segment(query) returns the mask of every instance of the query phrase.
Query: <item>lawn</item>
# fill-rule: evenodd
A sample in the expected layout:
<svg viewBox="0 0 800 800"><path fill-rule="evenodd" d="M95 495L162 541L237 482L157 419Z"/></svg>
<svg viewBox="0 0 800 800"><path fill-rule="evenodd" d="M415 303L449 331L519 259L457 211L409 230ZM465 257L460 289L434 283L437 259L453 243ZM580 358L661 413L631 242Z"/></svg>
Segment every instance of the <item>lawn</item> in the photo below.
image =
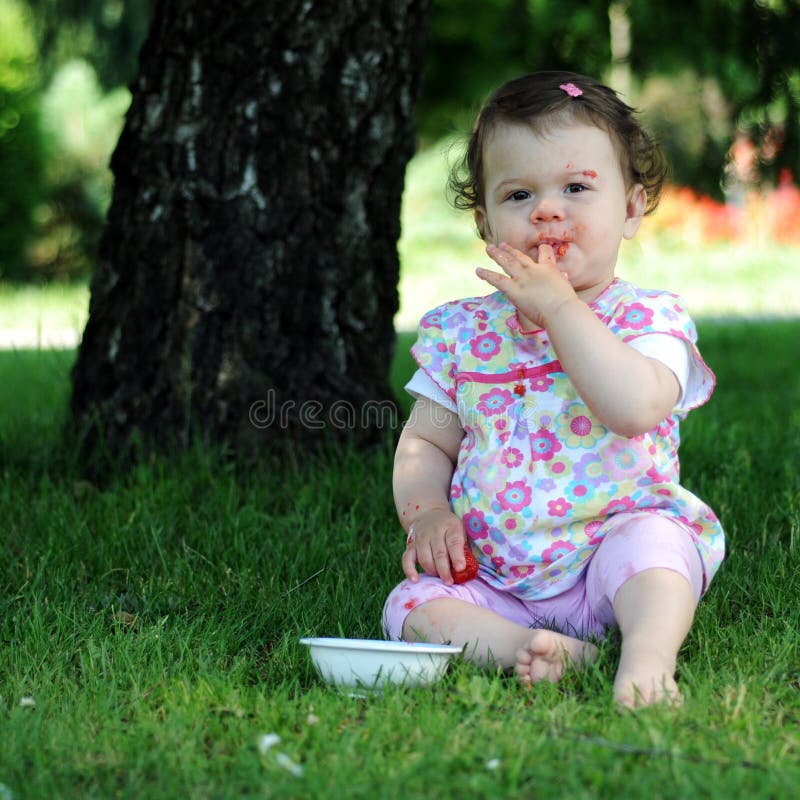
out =
<svg viewBox="0 0 800 800"><path fill-rule="evenodd" d="M392 441L370 454L331 453L270 473L266 468L242 470L206 451L153 462L95 485L86 482L59 444L73 350L0 352L0 507L4 526L0 570L0 798L118 797L441 798L487 797L770 798L793 796L800 777L800 609L797 602L800 567L800 377L796 368L799 321L701 323L702 350L720 379L714 401L691 415L684 428L684 482L718 509L729 534L729 556L704 602L682 654L678 678L686 699L681 710L649 709L635 714L617 712L610 697L618 644L604 644L598 665L559 684L525 691L509 678L456 662L442 683L429 689L393 690L364 700L342 696L319 681L297 639L310 634L379 637L382 600L401 575L399 560L404 538L394 516L390 490ZM392 377L398 390L412 368L407 353L410 334L401 334ZM280 743L262 753L258 743L265 734L278 734Z"/></svg>

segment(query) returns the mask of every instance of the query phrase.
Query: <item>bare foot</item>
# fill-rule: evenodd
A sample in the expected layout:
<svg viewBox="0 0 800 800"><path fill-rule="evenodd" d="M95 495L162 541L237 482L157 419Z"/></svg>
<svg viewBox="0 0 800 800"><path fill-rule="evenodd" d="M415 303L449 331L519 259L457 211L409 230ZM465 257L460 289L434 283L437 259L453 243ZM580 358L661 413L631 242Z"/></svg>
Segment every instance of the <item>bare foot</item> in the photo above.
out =
<svg viewBox="0 0 800 800"><path fill-rule="evenodd" d="M522 683L531 684L544 680L554 683L561 679L566 668L572 666L580 667L597 659L598 650L594 645L550 630L541 629L533 631L528 643L517 651L515 669L518 678Z"/></svg>
<svg viewBox="0 0 800 800"><path fill-rule="evenodd" d="M621 706L631 709L641 708L659 703L675 706L681 705L682 698L674 677L675 660L655 650L631 646L626 647L623 640L623 648L618 669L615 677L613 691L615 701Z"/></svg>

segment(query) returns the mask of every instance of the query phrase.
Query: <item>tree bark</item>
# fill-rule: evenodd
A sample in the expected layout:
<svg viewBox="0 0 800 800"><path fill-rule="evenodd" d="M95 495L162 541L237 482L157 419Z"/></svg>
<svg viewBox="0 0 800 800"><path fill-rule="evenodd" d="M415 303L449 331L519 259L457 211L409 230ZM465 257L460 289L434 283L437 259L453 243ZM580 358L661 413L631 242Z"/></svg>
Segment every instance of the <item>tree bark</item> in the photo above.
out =
<svg viewBox="0 0 800 800"><path fill-rule="evenodd" d="M185 446L194 440L229 443L238 451L262 450L287 436L305 443L329 432L367 440L386 422L392 396L387 377L395 339L392 320L397 304L399 218L405 166L413 151L412 112L419 85L428 0L206 0L162 0L156 5L126 123L112 160L115 187L92 286L89 318L73 373L72 421L87 450L124 454L136 438L158 448Z"/></svg>

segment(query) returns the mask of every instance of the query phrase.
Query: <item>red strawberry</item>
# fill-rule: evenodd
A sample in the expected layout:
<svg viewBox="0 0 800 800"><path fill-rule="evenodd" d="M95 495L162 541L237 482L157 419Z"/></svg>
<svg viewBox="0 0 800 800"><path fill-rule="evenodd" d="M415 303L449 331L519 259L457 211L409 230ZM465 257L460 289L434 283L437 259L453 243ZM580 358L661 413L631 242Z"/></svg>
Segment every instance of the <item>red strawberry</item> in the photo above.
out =
<svg viewBox="0 0 800 800"><path fill-rule="evenodd" d="M465 553L466 565L463 570L452 570L453 579L456 584L461 584L471 580L477 576L479 568L478 561L467 544L465 544Z"/></svg>

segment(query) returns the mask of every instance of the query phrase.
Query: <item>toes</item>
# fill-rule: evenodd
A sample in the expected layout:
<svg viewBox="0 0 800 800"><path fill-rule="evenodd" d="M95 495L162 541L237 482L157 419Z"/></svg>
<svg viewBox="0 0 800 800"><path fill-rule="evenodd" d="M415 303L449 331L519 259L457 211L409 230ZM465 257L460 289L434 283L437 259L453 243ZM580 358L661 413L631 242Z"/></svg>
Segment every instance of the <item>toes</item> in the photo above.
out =
<svg viewBox="0 0 800 800"><path fill-rule="evenodd" d="M517 651L515 669L520 680L527 684L545 681L556 683L560 681L569 665L582 665L596 656L597 650L594 646L564 637L546 630L537 630L533 634L527 646Z"/></svg>
<svg viewBox="0 0 800 800"><path fill-rule="evenodd" d="M515 671L518 680L522 683L528 685L532 683L531 670L532 656L528 650L521 649L516 652Z"/></svg>
<svg viewBox="0 0 800 800"><path fill-rule="evenodd" d="M546 681L553 683L558 683L563 676L563 665L560 663L555 664L551 663L545 663L537 680Z"/></svg>
<svg viewBox="0 0 800 800"><path fill-rule="evenodd" d="M516 651L515 658L517 665L521 665L529 667L533 660L533 655L529 648L522 648Z"/></svg>

